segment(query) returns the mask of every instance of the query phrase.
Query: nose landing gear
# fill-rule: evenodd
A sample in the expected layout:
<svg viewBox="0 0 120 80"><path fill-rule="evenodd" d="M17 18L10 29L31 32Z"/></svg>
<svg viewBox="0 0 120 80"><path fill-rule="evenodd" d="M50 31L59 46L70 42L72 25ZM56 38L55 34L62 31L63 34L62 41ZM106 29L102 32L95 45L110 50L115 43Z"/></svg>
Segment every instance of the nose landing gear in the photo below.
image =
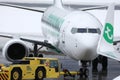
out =
<svg viewBox="0 0 120 80"><path fill-rule="evenodd" d="M80 78L84 78L82 77L87 78L89 74L89 70L86 68L80 68Z"/></svg>
<svg viewBox="0 0 120 80"><path fill-rule="evenodd" d="M81 60L82 65L82 69L81 67L79 71L80 71L80 78L88 78L89 74L89 69L87 67L90 65L86 64L90 61L83 61Z"/></svg>

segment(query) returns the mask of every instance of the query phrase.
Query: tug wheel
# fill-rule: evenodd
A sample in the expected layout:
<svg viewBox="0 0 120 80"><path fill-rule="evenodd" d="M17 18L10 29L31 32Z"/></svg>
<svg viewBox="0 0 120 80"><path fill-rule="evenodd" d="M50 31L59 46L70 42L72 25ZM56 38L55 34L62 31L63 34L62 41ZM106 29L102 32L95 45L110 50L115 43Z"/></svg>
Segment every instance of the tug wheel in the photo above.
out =
<svg viewBox="0 0 120 80"><path fill-rule="evenodd" d="M43 80L43 79L45 76L45 70L41 68L38 68L35 73L35 80Z"/></svg>
<svg viewBox="0 0 120 80"><path fill-rule="evenodd" d="M18 68L14 68L11 72L11 80L22 80L22 73L20 69Z"/></svg>

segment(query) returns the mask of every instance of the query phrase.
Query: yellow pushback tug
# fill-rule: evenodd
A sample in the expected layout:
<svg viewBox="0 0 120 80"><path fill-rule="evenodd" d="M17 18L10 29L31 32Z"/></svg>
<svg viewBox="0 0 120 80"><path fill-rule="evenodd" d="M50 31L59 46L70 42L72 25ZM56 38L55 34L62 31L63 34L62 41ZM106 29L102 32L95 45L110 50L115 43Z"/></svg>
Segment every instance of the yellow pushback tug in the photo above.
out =
<svg viewBox="0 0 120 80"><path fill-rule="evenodd" d="M62 70L60 69L60 65L57 58L44 58L26 57L22 60L16 61L11 64L7 66L6 66L2 64L0 66L1 66L0 69L0 80L19 80L28 79L43 80L43 78L57 78L61 75L75 75L79 73L77 72L70 72L67 70L63 71L65 72L59 70Z"/></svg>

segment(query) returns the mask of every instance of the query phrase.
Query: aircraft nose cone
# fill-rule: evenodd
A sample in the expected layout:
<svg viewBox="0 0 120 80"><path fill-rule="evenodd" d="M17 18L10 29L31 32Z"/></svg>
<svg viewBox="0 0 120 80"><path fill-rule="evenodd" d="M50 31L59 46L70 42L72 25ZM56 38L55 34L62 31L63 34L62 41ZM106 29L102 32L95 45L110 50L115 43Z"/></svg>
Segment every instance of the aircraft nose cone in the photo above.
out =
<svg viewBox="0 0 120 80"><path fill-rule="evenodd" d="M86 49L85 52L87 54L92 53L92 50L90 49Z"/></svg>
<svg viewBox="0 0 120 80"><path fill-rule="evenodd" d="M82 43L85 48L89 51L89 50L94 48L98 46L97 45L98 40L96 39L89 39L82 42Z"/></svg>

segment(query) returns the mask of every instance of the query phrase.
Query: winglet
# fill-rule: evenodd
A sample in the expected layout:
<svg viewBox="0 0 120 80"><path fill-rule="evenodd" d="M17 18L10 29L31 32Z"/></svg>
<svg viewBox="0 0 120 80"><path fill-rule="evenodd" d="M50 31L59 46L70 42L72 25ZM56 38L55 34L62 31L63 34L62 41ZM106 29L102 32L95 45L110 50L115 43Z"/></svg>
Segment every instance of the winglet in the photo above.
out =
<svg viewBox="0 0 120 80"><path fill-rule="evenodd" d="M110 23L110 24L114 25L114 16L115 4L113 3L108 6L108 11L106 17L106 23Z"/></svg>
<svg viewBox="0 0 120 80"><path fill-rule="evenodd" d="M63 8L62 0L54 0L54 6L58 7L59 8Z"/></svg>
<svg viewBox="0 0 120 80"><path fill-rule="evenodd" d="M113 27L114 23L114 7L115 9L114 2L112 5L111 3L108 7L108 13L107 11L105 26L103 26L103 27L100 39L98 45L97 49L97 53L101 55L115 59L120 61L120 53L119 53L116 51L115 50L113 47L113 43L114 29L114 25Z"/></svg>

